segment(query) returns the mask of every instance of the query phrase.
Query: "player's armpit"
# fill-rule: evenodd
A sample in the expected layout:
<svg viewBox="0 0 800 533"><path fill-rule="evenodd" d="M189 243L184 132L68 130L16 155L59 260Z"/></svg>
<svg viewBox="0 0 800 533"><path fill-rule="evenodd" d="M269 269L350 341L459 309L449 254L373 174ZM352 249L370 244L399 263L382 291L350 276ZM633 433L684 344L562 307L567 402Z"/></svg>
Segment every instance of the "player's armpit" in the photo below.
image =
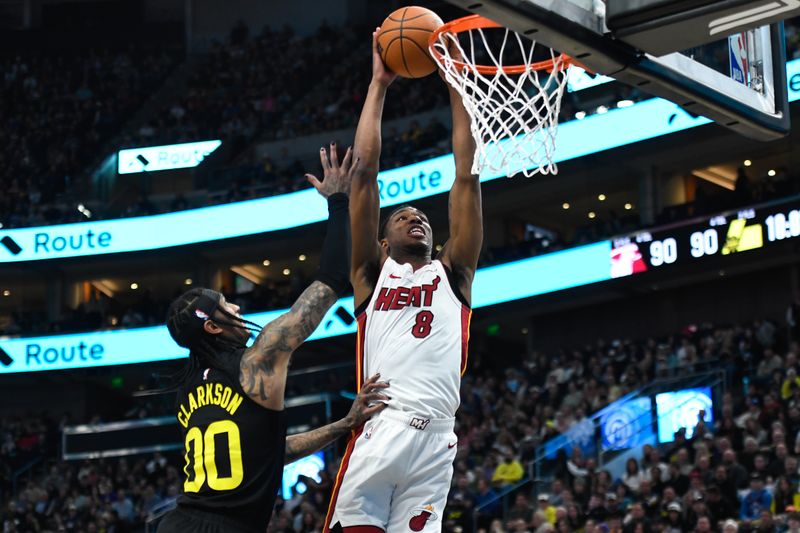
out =
<svg viewBox="0 0 800 533"><path fill-rule="evenodd" d="M307 339L316 328L326 313L337 299L336 293L324 283L315 280L300 296L289 311L268 324L260 333L253 345L245 350L240 363L240 384L251 399L268 409L283 410L284 394L289 361L294 350Z"/></svg>

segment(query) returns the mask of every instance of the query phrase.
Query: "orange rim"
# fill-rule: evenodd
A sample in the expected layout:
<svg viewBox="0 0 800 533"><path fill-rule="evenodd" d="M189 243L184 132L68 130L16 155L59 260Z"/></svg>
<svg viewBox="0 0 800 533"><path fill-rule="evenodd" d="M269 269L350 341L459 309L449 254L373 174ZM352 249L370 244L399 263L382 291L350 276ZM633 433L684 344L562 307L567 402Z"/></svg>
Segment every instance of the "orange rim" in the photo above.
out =
<svg viewBox="0 0 800 533"><path fill-rule="evenodd" d="M428 42L430 52L442 60L443 56L434 45L439 40L439 36L443 33L461 33L476 29L493 28L503 28L503 26L480 15L470 15L446 23L432 32ZM551 72L555 67L555 60L551 59L525 65L504 66L501 70L507 74L522 74L528 70L543 71ZM453 64L460 68L467 68L486 75L494 75L501 67L485 65L472 65L458 61L453 61ZM562 53L557 57L561 62L561 71L576 62L569 56Z"/></svg>

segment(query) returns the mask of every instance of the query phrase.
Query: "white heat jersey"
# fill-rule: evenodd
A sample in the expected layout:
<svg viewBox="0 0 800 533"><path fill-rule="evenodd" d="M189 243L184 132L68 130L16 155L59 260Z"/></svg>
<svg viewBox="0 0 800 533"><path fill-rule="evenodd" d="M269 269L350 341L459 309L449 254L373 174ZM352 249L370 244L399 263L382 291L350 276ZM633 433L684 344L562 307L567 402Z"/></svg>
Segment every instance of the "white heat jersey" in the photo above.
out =
<svg viewBox="0 0 800 533"><path fill-rule="evenodd" d="M388 408L408 412L427 418L453 418L460 403L460 379L466 366L471 309L454 294L442 262L435 260L415 272L410 264L400 264L388 257L379 275L375 290L366 307L358 316L357 377L360 385L366 377L380 373L382 381L390 381Z"/></svg>

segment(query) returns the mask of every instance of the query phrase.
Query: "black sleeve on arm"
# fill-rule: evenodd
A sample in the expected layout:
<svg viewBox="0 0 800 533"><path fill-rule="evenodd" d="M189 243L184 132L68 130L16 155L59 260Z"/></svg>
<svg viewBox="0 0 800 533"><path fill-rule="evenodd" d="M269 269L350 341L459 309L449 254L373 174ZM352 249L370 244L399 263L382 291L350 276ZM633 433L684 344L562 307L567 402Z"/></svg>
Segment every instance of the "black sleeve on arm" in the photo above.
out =
<svg viewBox="0 0 800 533"><path fill-rule="evenodd" d="M323 245L319 269L315 279L329 286L338 294L346 292L350 286L350 240L349 197L343 193L336 193L327 198L329 215L326 235Z"/></svg>

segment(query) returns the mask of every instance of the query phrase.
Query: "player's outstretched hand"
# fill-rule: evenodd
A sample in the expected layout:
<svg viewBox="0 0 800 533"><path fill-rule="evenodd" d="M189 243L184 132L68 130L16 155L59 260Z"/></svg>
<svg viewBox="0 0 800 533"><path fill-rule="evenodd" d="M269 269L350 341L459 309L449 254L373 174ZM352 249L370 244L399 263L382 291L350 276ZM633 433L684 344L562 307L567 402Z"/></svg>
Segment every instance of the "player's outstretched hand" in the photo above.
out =
<svg viewBox="0 0 800 533"><path fill-rule="evenodd" d="M388 383L378 381L381 375L377 373L364 382L348 414L345 418L350 428L354 429L360 426L371 417L386 408L386 402L391 398L380 391L389 387Z"/></svg>
<svg viewBox="0 0 800 533"><path fill-rule="evenodd" d="M341 163L339 163L336 142L331 142L329 153L324 147L320 149L320 155L323 171L323 182L311 174L304 175L308 181L320 194L326 198L335 193L344 193L349 196L353 174L358 167L360 162L358 158L353 159L353 154L352 147L349 146Z"/></svg>
<svg viewBox="0 0 800 533"><path fill-rule="evenodd" d="M397 75L388 69L381 58L378 42L378 34L381 28L377 27L372 35L372 53L373 57L372 64L372 77L373 81L378 83L386 88L396 79Z"/></svg>

